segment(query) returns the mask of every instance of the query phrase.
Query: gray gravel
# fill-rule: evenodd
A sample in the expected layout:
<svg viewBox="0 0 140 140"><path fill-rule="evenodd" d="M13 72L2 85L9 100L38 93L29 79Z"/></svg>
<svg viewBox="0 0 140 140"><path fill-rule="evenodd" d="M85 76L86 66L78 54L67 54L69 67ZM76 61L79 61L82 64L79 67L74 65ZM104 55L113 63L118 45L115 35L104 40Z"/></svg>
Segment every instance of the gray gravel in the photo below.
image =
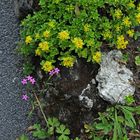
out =
<svg viewBox="0 0 140 140"><path fill-rule="evenodd" d="M14 14L13 6L13 2L10 0L0 0L0 140L15 140L17 136L18 136L24 133L26 128L28 127L30 122L29 121L26 114L29 108L28 103L21 100L20 96L21 90L18 85L21 79L21 73L20 68L18 65L20 64L20 60L19 56L17 56L15 49L17 45L18 37L19 33L18 22Z"/></svg>

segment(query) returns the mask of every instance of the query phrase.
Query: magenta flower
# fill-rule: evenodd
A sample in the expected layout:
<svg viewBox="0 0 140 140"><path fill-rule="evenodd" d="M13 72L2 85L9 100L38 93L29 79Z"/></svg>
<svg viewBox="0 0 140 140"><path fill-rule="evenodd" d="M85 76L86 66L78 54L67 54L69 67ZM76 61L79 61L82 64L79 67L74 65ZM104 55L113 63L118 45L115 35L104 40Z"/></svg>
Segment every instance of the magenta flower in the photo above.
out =
<svg viewBox="0 0 140 140"><path fill-rule="evenodd" d="M24 79L20 82L24 85L28 84L27 83L27 79Z"/></svg>
<svg viewBox="0 0 140 140"><path fill-rule="evenodd" d="M36 81L35 80L33 77L31 80L30 78L30 82L33 86L34 85Z"/></svg>
<svg viewBox="0 0 140 140"><path fill-rule="evenodd" d="M52 69L49 73L50 76L53 76L55 73L54 69L53 71Z"/></svg>
<svg viewBox="0 0 140 140"><path fill-rule="evenodd" d="M55 70L54 68L55 74L59 74L60 70L59 68L55 68Z"/></svg>
<svg viewBox="0 0 140 140"><path fill-rule="evenodd" d="M22 95L22 100L23 100L27 101L29 97L25 94Z"/></svg>
<svg viewBox="0 0 140 140"><path fill-rule="evenodd" d="M33 77L29 75L28 77L27 75L27 80L29 80L29 81L33 79Z"/></svg>

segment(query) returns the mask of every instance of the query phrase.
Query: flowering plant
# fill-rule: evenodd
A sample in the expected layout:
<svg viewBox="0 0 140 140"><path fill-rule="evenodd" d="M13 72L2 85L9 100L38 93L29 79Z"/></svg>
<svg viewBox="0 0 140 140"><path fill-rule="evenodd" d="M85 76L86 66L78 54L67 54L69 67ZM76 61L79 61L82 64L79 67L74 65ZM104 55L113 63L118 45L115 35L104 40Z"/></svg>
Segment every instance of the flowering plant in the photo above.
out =
<svg viewBox="0 0 140 140"><path fill-rule="evenodd" d="M28 14L27 18L22 21L21 26L21 51L24 55L32 57L36 56L40 62L42 68L45 72L49 72L55 68L56 61L60 64L68 68L73 66L77 58L86 58L88 62L90 61L100 63L101 59L101 46L109 46L113 48L122 49L126 49L130 38L137 38L138 33L134 27L140 25L140 4L136 4L134 0L88 0L66 0L40 0L41 11L35 12L32 16Z"/></svg>

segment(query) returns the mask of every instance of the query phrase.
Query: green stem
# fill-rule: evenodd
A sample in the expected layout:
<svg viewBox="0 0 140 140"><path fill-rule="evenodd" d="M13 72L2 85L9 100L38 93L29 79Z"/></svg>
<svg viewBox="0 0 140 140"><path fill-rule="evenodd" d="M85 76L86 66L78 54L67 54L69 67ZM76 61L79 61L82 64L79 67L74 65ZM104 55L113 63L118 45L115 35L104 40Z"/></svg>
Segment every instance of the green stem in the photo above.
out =
<svg viewBox="0 0 140 140"><path fill-rule="evenodd" d="M34 95L40 108L42 114L47 125L47 119L43 110L40 102L35 92Z"/></svg>

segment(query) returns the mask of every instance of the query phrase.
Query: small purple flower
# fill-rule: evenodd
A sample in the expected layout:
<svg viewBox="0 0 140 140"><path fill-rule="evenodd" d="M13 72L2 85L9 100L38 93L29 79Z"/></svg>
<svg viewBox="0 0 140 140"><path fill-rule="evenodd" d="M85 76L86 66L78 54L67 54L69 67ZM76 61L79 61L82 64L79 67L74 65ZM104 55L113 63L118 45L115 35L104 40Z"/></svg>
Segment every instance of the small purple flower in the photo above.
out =
<svg viewBox="0 0 140 140"><path fill-rule="evenodd" d="M60 70L59 68L55 68L55 70L54 68L55 74L59 74Z"/></svg>
<svg viewBox="0 0 140 140"><path fill-rule="evenodd" d="M53 76L55 73L54 69L53 71L52 69L49 73L50 76Z"/></svg>
<svg viewBox="0 0 140 140"><path fill-rule="evenodd" d="M29 81L33 79L33 77L29 75L28 77L27 75L27 80L29 80Z"/></svg>
<svg viewBox="0 0 140 140"><path fill-rule="evenodd" d="M27 101L29 97L25 94L22 95L22 100L23 100Z"/></svg>
<svg viewBox="0 0 140 140"><path fill-rule="evenodd" d="M33 77L31 80L30 78L30 82L33 86L34 85L36 81L35 80Z"/></svg>
<svg viewBox="0 0 140 140"><path fill-rule="evenodd" d="M27 83L27 79L24 79L20 82L24 85L28 84Z"/></svg>

